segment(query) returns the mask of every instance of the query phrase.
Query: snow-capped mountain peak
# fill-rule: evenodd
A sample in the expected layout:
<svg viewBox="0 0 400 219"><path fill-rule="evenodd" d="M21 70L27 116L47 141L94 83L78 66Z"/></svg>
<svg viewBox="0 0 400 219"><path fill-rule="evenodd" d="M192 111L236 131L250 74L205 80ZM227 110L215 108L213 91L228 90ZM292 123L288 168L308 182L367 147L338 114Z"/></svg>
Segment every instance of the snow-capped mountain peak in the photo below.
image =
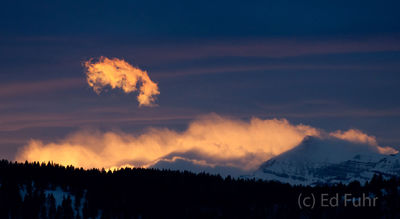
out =
<svg viewBox="0 0 400 219"><path fill-rule="evenodd" d="M300 145L267 161L254 173L254 177L270 180L276 180L296 184L305 184L334 183L341 182L346 183L355 180L363 182L370 179L376 173L386 175L400 175L400 157L398 154L394 155L386 155L380 154L377 148L368 144L354 143L334 138L323 139L316 137L306 137Z"/></svg>

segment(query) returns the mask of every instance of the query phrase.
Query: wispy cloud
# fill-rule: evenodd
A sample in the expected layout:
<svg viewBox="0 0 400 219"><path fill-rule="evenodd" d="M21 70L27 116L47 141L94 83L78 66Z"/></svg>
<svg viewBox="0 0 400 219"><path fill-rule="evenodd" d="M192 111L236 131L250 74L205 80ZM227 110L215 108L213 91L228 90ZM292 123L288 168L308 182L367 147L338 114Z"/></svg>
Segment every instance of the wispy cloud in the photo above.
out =
<svg viewBox="0 0 400 219"><path fill-rule="evenodd" d="M34 94L53 91L69 89L80 86L84 86L84 80L80 78L66 78L62 79L56 79L40 81L32 82L22 82L6 83L0 84L0 98L5 98L19 96L28 96Z"/></svg>
<svg viewBox="0 0 400 219"><path fill-rule="evenodd" d="M349 105L338 101L326 100L301 100L297 101L292 101L288 103L263 104L257 104L258 107L264 110L265 115L276 117L301 118L330 118L353 117L363 118L384 117L396 117L400 116L400 108L392 107L394 108L366 108L354 106ZM257 115L261 117L263 113Z"/></svg>
<svg viewBox="0 0 400 219"><path fill-rule="evenodd" d="M182 109L168 108L164 107L163 110L155 111L134 111L125 107L87 107L85 108L76 109L69 112L5 112L0 114L0 131L15 131L32 128L65 127L78 128L76 127L98 126L102 124L106 124L109 126L124 126L128 125L132 126L137 125L167 125L171 123L177 123L177 121L186 121L196 118L200 113L200 111L191 109Z"/></svg>
<svg viewBox="0 0 400 219"><path fill-rule="evenodd" d="M163 70L155 71L154 74L157 78L164 78L186 76L216 74L239 73L241 72L246 73L263 71L286 70L361 70L372 71L394 69L392 68L400 67L400 65L380 66L375 65L347 64L338 64L334 65L322 64L299 64L287 63L285 64L240 64L242 65L234 64L228 64L217 66L195 66L184 68L177 68L170 70Z"/></svg>
<svg viewBox="0 0 400 219"><path fill-rule="evenodd" d="M314 55L354 53L370 53L379 52L400 51L400 41L398 36L384 37L369 36L354 38L343 37L331 38L322 37L314 38L247 38L207 40L200 39L180 41L172 40L166 40L161 42L158 40L139 40L127 41L126 39L116 40L115 39L111 43L109 39L78 37L80 38L69 37L65 38L48 36L34 38L30 37L26 38L17 38L7 39L12 46L6 45L5 52L12 52L19 55L22 51L30 56L36 55L36 48L46 49L49 51L61 43L71 48L69 52L79 51L79 54L98 54L98 46L103 45L107 43L107 47L102 46L102 54L118 54L130 60L139 60L146 65L150 65L163 64L178 61L182 61L204 59L209 59L215 57L261 57L278 58ZM28 46L18 47L18 42L25 42L27 41L32 42ZM69 60L72 58L65 58Z"/></svg>
<svg viewBox="0 0 400 219"><path fill-rule="evenodd" d="M397 38L379 37L368 37L370 38L346 39L326 39L322 38L316 39L308 39L304 38L294 39L287 38L279 39L247 39L233 40L209 41L199 41L195 43L191 42L177 43L171 43L168 45L159 45L156 47L152 46L139 48L142 57L152 56L154 61L168 62L174 60L180 60L197 59L217 57L263 57L278 58L310 55L329 54L358 53L393 51L400 51L400 42Z"/></svg>

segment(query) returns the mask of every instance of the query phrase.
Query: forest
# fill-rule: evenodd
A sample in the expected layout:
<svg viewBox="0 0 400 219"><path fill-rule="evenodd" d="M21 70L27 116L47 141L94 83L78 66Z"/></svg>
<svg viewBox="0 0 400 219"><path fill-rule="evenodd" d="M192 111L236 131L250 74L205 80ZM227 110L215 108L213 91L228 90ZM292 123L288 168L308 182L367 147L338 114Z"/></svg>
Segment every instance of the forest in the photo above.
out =
<svg viewBox="0 0 400 219"><path fill-rule="evenodd" d="M197 174L185 171L179 171L137 168L126 168L115 171L110 171L95 169L84 169L50 163L27 162L21 163L2 160L0 164L0 218L127 218L363 218L400 218L400 178L388 178L376 175L368 182L364 184L354 181L347 185L342 184L310 186L291 185L273 181L267 181L245 178L222 177L205 173ZM300 205L299 195L307 196L311 194L318 198L325 194L332 195L337 194L343 195L348 193L355 197L361 197L366 194L377 198L376 205L356 207L339 202L338 206L325 206L318 199L312 208Z"/></svg>

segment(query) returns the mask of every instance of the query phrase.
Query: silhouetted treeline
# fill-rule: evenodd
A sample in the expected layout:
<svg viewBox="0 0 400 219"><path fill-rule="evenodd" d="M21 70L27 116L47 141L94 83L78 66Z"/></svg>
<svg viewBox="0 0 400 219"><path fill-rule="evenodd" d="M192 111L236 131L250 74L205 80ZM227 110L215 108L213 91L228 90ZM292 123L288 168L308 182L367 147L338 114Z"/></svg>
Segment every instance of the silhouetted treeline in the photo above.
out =
<svg viewBox="0 0 400 219"><path fill-rule="evenodd" d="M301 186L294 186L277 182L248 179L235 179L204 173L198 174L177 171L133 168L122 169L114 172L94 169L90 170L79 169L70 166L66 167L50 163L45 164L33 163L15 163L4 160L0 162L0 218L179 218L363 218L400 218L400 181L396 178L386 180L379 176L375 176L370 182L363 185L356 181L346 185L323 185L315 187ZM344 206L343 201L339 201L339 206L322 207L319 198L323 193L330 197L340 194L339 199L348 192L353 197L362 197L363 193L370 197L378 197L376 205L360 207ZM313 207L299 206L299 194L305 197L313 194L317 199Z"/></svg>

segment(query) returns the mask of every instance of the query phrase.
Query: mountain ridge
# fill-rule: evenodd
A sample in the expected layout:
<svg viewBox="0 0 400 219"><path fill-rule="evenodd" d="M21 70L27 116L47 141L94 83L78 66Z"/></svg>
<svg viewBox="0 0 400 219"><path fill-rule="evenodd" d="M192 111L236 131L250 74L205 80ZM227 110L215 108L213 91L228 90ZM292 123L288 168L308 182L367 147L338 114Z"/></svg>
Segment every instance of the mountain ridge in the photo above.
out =
<svg viewBox="0 0 400 219"><path fill-rule="evenodd" d="M275 180L292 184L314 185L321 184L348 183L352 181L357 180L362 183L371 179L374 174L378 174L389 177L394 176L400 176L400 157L399 153L390 155L381 154L377 148L371 145L346 141L334 138L325 139L307 136L300 145L290 150L268 160L259 167L250 177L266 180Z"/></svg>

